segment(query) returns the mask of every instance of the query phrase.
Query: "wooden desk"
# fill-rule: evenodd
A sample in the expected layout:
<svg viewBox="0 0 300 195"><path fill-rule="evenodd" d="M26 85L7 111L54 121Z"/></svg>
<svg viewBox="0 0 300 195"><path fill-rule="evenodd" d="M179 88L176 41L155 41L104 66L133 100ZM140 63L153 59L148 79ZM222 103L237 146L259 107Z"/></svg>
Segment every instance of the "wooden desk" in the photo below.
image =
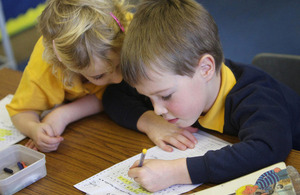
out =
<svg viewBox="0 0 300 195"><path fill-rule="evenodd" d="M109 167L141 152L141 148L149 148L155 146L144 134L120 127L112 121L104 113L91 116L70 124L66 129L63 135L64 141L60 144L59 148L56 152L46 153L46 160L47 176L17 193L18 194L29 194L33 195L48 194L84 194L72 186L86 179ZM20 80L22 73L9 69L0 69L0 100L8 94L14 94ZM292 165L300 172L300 151L292 150L285 162L288 165ZM229 142L233 143L238 142L237 138L232 136L213 134ZM204 184L192 191L194 192L214 186L214 184ZM20 144L25 144L28 139L24 139Z"/></svg>

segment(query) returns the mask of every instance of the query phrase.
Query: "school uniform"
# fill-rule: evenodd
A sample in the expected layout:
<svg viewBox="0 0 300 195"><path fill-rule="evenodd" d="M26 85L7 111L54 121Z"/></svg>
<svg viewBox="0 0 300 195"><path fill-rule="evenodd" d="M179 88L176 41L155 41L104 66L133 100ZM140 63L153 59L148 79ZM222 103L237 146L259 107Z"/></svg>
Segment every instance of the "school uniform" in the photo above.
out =
<svg viewBox="0 0 300 195"><path fill-rule="evenodd" d="M44 110L48 110L67 101L73 101L86 95L91 94L95 94L100 101L106 86L97 86L89 82L82 83L80 76L75 76L73 80L72 86L65 86L63 83L63 77L62 70L58 68L55 70L53 70L53 66L45 61L42 56L43 54L44 48L41 37L36 44L30 58L29 62L24 71L19 85L10 104L9 103L6 107L11 117L21 112L28 111L33 111L40 115Z"/></svg>
<svg viewBox="0 0 300 195"><path fill-rule="evenodd" d="M194 184L199 183L219 183L227 181L249 173L280 161L284 161L292 148L300 150L300 96L295 92L285 85L275 80L266 73L251 65L245 65L226 60L221 69L222 78L219 94L213 106L204 116L200 116L198 120L193 126L197 127L200 129L212 130L227 134L238 136L241 142L228 146L216 151L210 151L202 156L187 158L187 166L191 179ZM135 89L131 88L124 81L121 84L109 86L105 92L103 98L104 107L109 116L119 124L132 129L137 129L136 125L137 121L142 114L149 109L153 109L149 100L143 96L138 94Z"/></svg>

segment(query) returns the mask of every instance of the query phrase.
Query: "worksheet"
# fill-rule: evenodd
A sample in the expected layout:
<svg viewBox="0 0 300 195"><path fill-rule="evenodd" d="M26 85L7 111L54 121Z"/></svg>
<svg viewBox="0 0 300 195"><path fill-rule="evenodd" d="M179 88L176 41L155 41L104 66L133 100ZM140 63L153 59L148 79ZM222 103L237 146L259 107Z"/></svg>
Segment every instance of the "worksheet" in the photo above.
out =
<svg viewBox="0 0 300 195"><path fill-rule="evenodd" d="M164 190L158 192L152 193L149 192L143 188L131 178L127 174L130 167L135 161L140 159L141 154L136 154L138 155L132 157L113 166L73 186L78 189L88 194L97 194L116 195L127 194L125 195L146 194L162 195L173 194L180 194L191 190L195 188L200 185L174 185ZM184 151L179 150L174 148L173 152L166 152L156 146L149 149L147 151L145 159L158 159L171 160L181 158L197 156L204 155L207 151L212 150L217 150L227 145L231 144L227 142L209 134L201 131L198 132L194 134L198 141L198 142L194 149L188 149Z"/></svg>
<svg viewBox="0 0 300 195"><path fill-rule="evenodd" d="M20 141L26 137L18 131L14 126L11 121L8 113L5 106L6 106L6 104L10 103L13 97L13 95L9 94L11 95L8 95L0 101L0 150L1 150L7 147Z"/></svg>

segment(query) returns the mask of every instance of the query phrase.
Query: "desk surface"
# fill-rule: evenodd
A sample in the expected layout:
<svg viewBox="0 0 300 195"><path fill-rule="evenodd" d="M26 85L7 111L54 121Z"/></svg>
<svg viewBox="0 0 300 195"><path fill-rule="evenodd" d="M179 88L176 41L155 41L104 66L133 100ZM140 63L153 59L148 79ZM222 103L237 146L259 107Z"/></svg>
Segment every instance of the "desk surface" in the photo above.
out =
<svg viewBox="0 0 300 195"><path fill-rule="evenodd" d="M135 155L141 152L141 148L149 148L154 146L147 136L141 133L118 126L103 113L84 118L67 126L63 134L64 140L60 145L56 152L46 153L46 160L47 176L17 193L18 194L29 194L33 195L44 194L84 194L72 186L86 179L111 166ZM20 80L22 74L23 73L5 68L0 70L0 100L8 94L14 94ZM285 162L288 165L292 165L300 172L300 151L292 150ZM239 141L236 137L211 133L214 135L234 144ZM194 192L214 186L214 184L204 184L193 190ZM19 143L25 145L27 138Z"/></svg>

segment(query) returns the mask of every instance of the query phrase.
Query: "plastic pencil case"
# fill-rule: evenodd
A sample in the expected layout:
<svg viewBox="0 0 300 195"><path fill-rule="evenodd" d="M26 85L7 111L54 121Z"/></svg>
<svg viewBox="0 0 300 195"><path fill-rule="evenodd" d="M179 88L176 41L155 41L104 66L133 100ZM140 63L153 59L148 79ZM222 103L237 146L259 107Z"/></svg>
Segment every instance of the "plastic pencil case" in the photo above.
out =
<svg viewBox="0 0 300 195"><path fill-rule="evenodd" d="M42 178L46 176L47 174L45 163L45 156L44 154L28 148L21 145L17 144L8 147L1 151L0 152L0 194L4 195L8 195L13 194L33 183ZM20 169L17 164L19 162L25 162L27 167ZM7 173L4 171L4 167L13 170L14 174Z"/></svg>

